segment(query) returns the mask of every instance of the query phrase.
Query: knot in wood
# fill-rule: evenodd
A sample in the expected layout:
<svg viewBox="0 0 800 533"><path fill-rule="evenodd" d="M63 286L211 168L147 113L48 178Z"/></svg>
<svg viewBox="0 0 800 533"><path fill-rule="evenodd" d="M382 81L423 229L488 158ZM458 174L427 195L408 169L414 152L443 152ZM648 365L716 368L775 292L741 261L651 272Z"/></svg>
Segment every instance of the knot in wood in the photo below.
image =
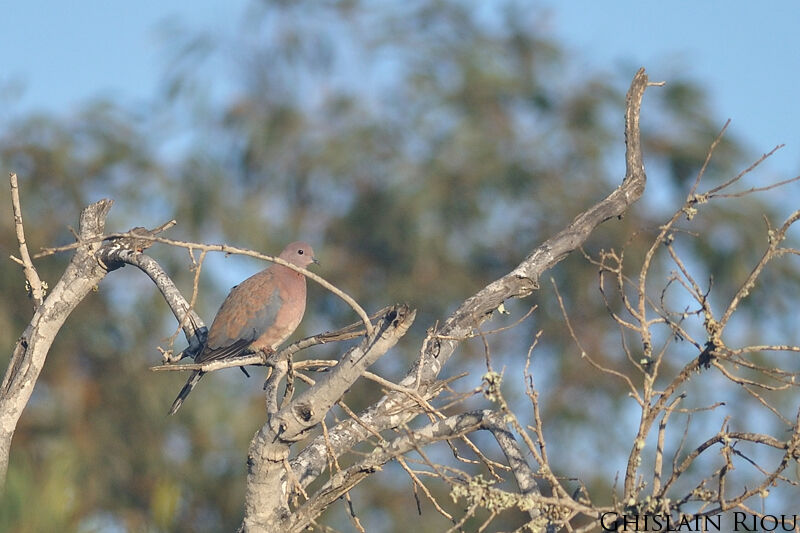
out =
<svg viewBox="0 0 800 533"><path fill-rule="evenodd" d="M525 297L529 295L536 290L540 288L539 284L537 280L529 277L518 275L517 280L517 285L516 289L517 297Z"/></svg>
<svg viewBox="0 0 800 533"><path fill-rule="evenodd" d="M108 239L111 245L112 250L127 250L135 252L142 252L154 243L151 239L144 239L135 237L140 235L146 237L150 237L154 236L154 232L143 227L135 227L128 232L130 236L118 237L113 237Z"/></svg>
<svg viewBox="0 0 800 533"><path fill-rule="evenodd" d="M308 422L313 418L314 412L312 408L309 404L299 404L293 408L296 416L304 422Z"/></svg>

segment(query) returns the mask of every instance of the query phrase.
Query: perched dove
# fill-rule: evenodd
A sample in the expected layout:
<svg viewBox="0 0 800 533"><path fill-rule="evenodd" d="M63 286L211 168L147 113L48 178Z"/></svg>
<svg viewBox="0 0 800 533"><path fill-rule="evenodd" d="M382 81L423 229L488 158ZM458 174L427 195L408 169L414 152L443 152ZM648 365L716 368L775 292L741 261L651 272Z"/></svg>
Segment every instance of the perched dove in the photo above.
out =
<svg viewBox="0 0 800 533"><path fill-rule="evenodd" d="M195 360L196 364L214 360L231 358L241 355L246 351L274 350L286 340L298 326L304 314L306 303L306 277L280 264L273 264L266 269L255 274L232 289L218 311L209 331L206 344ZM280 258L301 268L317 262L311 246L303 242L293 242L280 253ZM169 414L174 414L205 373L199 370L194 371L172 405Z"/></svg>

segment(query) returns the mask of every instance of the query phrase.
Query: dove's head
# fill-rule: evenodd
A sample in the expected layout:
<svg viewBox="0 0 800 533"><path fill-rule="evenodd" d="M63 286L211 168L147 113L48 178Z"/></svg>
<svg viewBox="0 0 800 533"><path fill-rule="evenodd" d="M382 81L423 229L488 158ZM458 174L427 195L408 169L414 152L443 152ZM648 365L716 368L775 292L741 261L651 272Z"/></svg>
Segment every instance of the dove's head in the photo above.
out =
<svg viewBox="0 0 800 533"><path fill-rule="evenodd" d="M319 263L319 261L315 258L313 250L309 244L304 242L294 242L286 246L279 257L297 266L305 268L312 263Z"/></svg>

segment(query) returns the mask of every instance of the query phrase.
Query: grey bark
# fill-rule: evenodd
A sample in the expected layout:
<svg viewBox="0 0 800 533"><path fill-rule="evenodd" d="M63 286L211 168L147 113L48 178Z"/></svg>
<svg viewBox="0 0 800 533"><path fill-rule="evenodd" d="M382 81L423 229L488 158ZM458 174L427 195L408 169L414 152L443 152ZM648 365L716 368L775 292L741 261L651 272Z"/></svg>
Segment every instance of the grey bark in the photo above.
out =
<svg viewBox="0 0 800 533"><path fill-rule="evenodd" d="M241 531L278 531L286 528L293 516L289 506L289 497L296 487L292 485L292 480L288 479L284 461L288 458L291 444L301 438L311 429L321 422L329 410L365 371L368 367L395 345L413 323L415 312L402 304L389 309L370 334L360 344L349 351L338 364L312 386L271 416L252 440L248 457L248 472L245 505L245 515ZM270 387L278 387L276 382Z"/></svg>
<svg viewBox="0 0 800 533"><path fill-rule="evenodd" d="M62 325L74 309L100 282L106 274L127 264L135 265L149 275L164 296L184 330L191 346L183 353L190 356L205 339L206 329L201 319L189 309L189 305L157 262L142 253L153 241L121 236L103 241L106 217L113 204L112 200L104 199L86 207L81 213L78 233L79 245L61 278L36 310L29 324L17 342L0 389L0 488L4 487L13 436L20 417L31 396L52 344ZM160 231L135 228L130 232L134 234L152 235Z"/></svg>
<svg viewBox="0 0 800 533"><path fill-rule="evenodd" d="M20 417L29 400L47 357L50 347L65 320L75 308L105 276L106 270L97 260L95 253L103 244L95 239L103 234L106 216L113 202L105 199L86 207L80 216L79 235L82 240L92 242L78 248L61 278L35 312L29 324L17 342L0 389L0 487L4 487L13 435Z"/></svg>

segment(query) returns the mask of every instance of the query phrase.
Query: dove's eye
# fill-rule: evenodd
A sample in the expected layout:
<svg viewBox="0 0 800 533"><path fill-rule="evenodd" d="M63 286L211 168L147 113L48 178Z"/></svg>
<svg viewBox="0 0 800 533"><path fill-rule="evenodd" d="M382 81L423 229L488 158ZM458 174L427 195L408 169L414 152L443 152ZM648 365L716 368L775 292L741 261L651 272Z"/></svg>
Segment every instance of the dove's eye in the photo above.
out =
<svg viewBox="0 0 800 533"><path fill-rule="evenodd" d="M299 251L298 249L298 254L302 255L304 254L304 250L300 249Z"/></svg>

